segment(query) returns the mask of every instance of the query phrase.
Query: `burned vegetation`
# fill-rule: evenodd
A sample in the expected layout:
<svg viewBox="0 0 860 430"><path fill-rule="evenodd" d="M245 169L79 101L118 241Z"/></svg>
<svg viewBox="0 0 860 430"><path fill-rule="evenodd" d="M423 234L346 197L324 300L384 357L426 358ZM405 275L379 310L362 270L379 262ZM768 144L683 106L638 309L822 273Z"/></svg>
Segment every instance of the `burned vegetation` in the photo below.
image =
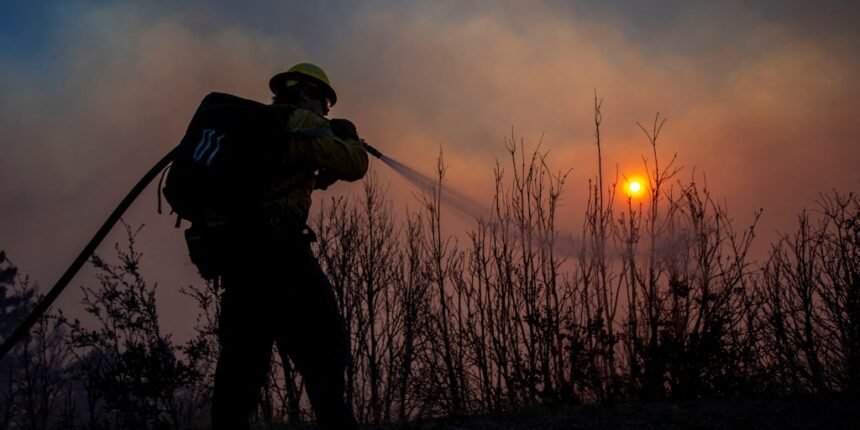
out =
<svg viewBox="0 0 860 430"><path fill-rule="evenodd" d="M666 427L683 426L683 412L706 400L738 412L725 423L754 422L767 428L761 417L779 408L761 399L854 399L860 390L860 200L855 193L823 193L814 209L798 214L796 231L783 234L760 260L750 256L759 213L751 225L735 226L725 207L700 180L681 181L675 159L659 159L660 118L642 129L650 148L644 197L638 200L618 194L621 178L604 175L600 136L601 106L595 99L597 173L589 183L580 232L560 232L559 207L568 175L552 170L545 150L530 150L514 136L506 140L507 160L496 165L494 197L469 232L451 235L446 227L445 167L440 155L435 178L422 192L417 210L402 214L386 196L385 187L371 176L358 196L321 201L314 223L318 238L315 250L332 284L351 339L351 362L347 370L348 398L360 422L375 426L406 422L418 427L428 418L455 417L474 427L494 427L468 416L520 417L521 429L533 422L552 429L551 414L529 415L536 411L563 411L570 425L622 427L624 414L659 415ZM208 283L182 290L200 306L194 337L177 345L159 324L154 286L143 278L134 239L138 231L127 227L128 243L116 248L114 258L92 258L97 279L85 281L84 307L94 323L84 325L57 312L47 318L0 363L0 428L65 429L206 428L217 344L218 288ZM262 428L300 427L313 421L300 376L289 363L270 374L255 421ZM38 298L32 284L0 253L0 334L6 336ZM743 405L754 411L758 421L744 421ZM601 411L616 411L615 420L599 419ZM664 413L660 402L683 405Z"/></svg>

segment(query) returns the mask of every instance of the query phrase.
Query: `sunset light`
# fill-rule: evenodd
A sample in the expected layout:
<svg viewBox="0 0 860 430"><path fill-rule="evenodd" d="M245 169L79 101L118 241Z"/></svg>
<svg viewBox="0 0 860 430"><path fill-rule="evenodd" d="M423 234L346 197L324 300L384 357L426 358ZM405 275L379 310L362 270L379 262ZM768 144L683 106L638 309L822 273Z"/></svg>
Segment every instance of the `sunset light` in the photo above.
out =
<svg viewBox="0 0 860 430"><path fill-rule="evenodd" d="M860 428L860 18L860 0L795 0L281 1L0 0L0 429L247 429L544 428Z"/></svg>
<svg viewBox="0 0 860 430"><path fill-rule="evenodd" d="M645 188L641 180L637 178L630 178L626 183L624 187L626 195L631 198L635 198L640 197L643 193Z"/></svg>

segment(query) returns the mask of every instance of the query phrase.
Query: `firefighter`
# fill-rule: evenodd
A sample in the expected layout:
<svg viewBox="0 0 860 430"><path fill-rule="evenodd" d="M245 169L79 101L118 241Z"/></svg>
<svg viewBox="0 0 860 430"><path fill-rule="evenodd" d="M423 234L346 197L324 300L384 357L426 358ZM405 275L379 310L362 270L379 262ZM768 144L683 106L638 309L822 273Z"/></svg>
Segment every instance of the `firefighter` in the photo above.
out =
<svg viewBox="0 0 860 430"><path fill-rule="evenodd" d="M338 100L325 71L314 64L302 63L272 77L269 86L274 95L272 108L281 113L287 139L271 157L276 161L270 166L283 166L261 174L266 180L260 184L260 216L236 244L230 263L221 268L220 282L223 287L218 333L221 350L215 374L212 410L213 430L247 429L269 371L273 343L285 362L289 357L301 375L319 426L323 429L356 429L357 424L350 406L344 400L344 371L349 359L349 343L332 288L310 248L314 233L306 226L313 189L323 189L338 180L354 181L364 177L368 167L368 157L352 123L346 120L329 120L325 117Z"/></svg>

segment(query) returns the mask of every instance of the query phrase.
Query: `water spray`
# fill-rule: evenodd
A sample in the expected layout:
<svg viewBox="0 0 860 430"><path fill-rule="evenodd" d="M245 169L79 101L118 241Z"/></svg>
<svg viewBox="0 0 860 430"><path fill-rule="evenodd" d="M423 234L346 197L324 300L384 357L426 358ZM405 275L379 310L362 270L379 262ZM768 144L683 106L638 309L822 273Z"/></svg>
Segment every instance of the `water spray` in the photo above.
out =
<svg viewBox="0 0 860 430"><path fill-rule="evenodd" d="M455 190L442 186L440 196L441 201L462 215L472 220L482 220L489 225L495 225L495 221L487 219L489 213L488 209L478 202ZM385 155L362 140L368 153L372 154L418 188L429 194L434 194L440 185L437 180L425 175L406 165ZM551 246L554 250L566 256L576 255L578 246L571 238L557 237ZM533 246L543 247L551 245L539 243L532 237L523 237L517 234L513 234L509 231L500 231L504 236L515 242L526 240Z"/></svg>
<svg viewBox="0 0 860 430"><path fill-rule="evenodd" d="M368 153L376 157L404 178L418 187L423 191L429 193L434 193L440 184L435 180L396 160L383 154L378 150L367 143L362 141ZM441 190L441 200L446 203L452 208L463 215L474 220L478 220L486 216L487 211L481 204L461 193L443 186Z"/></svg>

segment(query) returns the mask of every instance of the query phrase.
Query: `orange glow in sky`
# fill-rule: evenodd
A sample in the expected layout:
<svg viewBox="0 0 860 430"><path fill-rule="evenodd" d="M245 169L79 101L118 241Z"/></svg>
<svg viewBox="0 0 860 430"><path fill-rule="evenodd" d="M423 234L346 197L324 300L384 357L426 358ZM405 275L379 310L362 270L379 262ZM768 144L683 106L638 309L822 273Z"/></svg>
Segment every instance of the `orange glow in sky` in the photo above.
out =
<svg viewBox="0 0 860 430"><path fill-rule="evenodd" d="M642 180L638 178L629 178L624 185L625 194L631 198L636 198L642 196L645 190Z"/></svg>

